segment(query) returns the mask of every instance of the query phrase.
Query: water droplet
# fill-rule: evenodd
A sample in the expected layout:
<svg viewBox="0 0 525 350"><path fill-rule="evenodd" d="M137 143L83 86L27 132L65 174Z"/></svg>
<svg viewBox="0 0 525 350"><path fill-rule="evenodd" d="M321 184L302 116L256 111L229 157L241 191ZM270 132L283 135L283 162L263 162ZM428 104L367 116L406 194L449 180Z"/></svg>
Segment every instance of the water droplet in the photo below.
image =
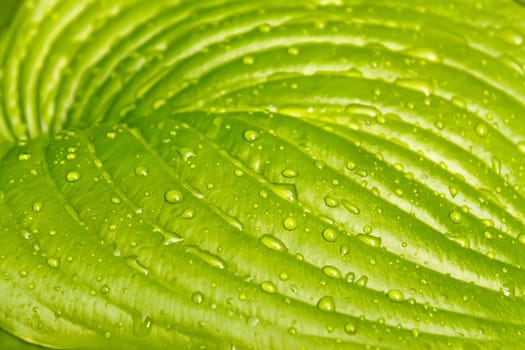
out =
<svg viewBox="0 0 525 350"><path fill-rule="evenodd" d="M335 302L332 296L325 296L321 298L320 298L317 304L317 306L320 310L328 312L334 312L336 307L335 304Z"/></svg>
<svg viewBox="0 0 525 350"><path fill-rule="evenodd" d="M342 277L340 270L333 266L329 265L322 267L322 272L327 276L331 278L337 279L341 279Z"/></svg>
<svg viewBox="0 0 525 350"><path fill-rule="evenodd" d="M261 289L265 292L270 294L274 294L277 293L277 288L275 284L273 282L269 281L266 281L261 283Z"/></svg>
<svg viewBox="0 0 525 350"><path fill-rule="evenodd" d="M347 334L352 335L356 333L356 325L352 322L347 322L344 327L344 330Z"/></svg>
<svg viewBox="0 0 525 350"><path fill-rule="evenodd" d="M381 239L378 237L370 235L364 234L358 234L357 237L359 240L368 245L374 248L379 248L381 244Z"/></svg>
<svg viewBox="0 0 525 350"><path fill-rule="evenodd" d="M523 154L525 154L525 141L522 141L517 144L518 151Z"/></svg>
<svg viewBox="0 0 525 350"><path fill-rule="evenodd" d="M296 229L298 224L296 219L292 217L287 217L283 222L283 227L287 230L292 231Z"/></svg>
<svg viewBox="0 0 525 350"><path fill-rule="evenodd" d="M347 200L343 199L342 202L343 206L351 213L355 215L359 215L360 214L360 210L356 205L352 203Z"/></svg>
<svg viewBox="0 0 525 350"><path fill-rule="evenodd" d="M337 240L337 231L331 228L326 228L322 231L322 235L325 240L329 242L333 242Z"/></svg>
<svg viewBox="0 0 525 350"><path fill-rule="evenodd" d="M164 198L167 203L171 204L175 204L180 202L183 200L183 196L181 192L177 190L169 190L165 192Z"/></svg>
<svg viewBox="0 0 525 350"><path fill-rule="evenodd" d="M271 235L264 235L260 238L260 242L269 249L281 252L285 252L287 249L284 243L277 238Z"/></svg>
<svg viewBox="0 0 525 350"><path fill-rule="evenodd" d="M61 263L60 258L53 257L49 257L51 258L48 258L47 263L51 268L57 268L59 267Z"/></svg>
<svg viewBox="0 0 525 350"><path fill-rule="evenodd" d="M366 287L368 282L368 277L364 275L359 278L359 279L355 281L355 284L360 287Z"/></svg>
<svg viewBox="0 0 525 350"><path fill-rule="evenodd" d="M42 211L43 207L43 204L40 202L35 202L32 207L32 209L34 213L38 213Z"/></svg>
<svg viewBox="0 0 525 350"><path fill-rule="evenodd" d="M181 215L180 216L185 219L189 220L194 218L195 216L195 211L192 209L185 209Z"/></svg>
<svg viewBox="0 0 525 350"><path fill-rule="evenodd" d="M382 114L381 113L376 107L375 107L367 105L357 104L350 104L345 107L345 112L349 114L362 115L364 115L370 117L376 117Z"/></svg>
<svg viewBox="0 0 525 350"><path fill-rule="evenodd" d="M487 124L481 122L477 124L476 125L474 129L475 133L480 137L484 137L486 136L488 132L488 128Z"/></svg>
<svg viewBox="0 0 525 350"><path fill-rule="evenodd" d="M394 302L400 302L404 300L404 296L402 292L398 290L394 289L389 291L388 291L387 295L388 299Z"/></svg>
<svg viewBox="0 0 525 350"><path fill-rule="evenodd" d="M244 56L242 60L243 64L248 65L250 65L254 63L254 58L251 56Z"/></svg>
<svg viewBox="0 0 525 350"><path fill-rule="evenodd" d="M298 196L297 194L297 190L294 184L273 184L272 191L280 197L284 199L292 202L296 201Z"/></svg>
<svg viewBox="0 0 525 350"><path fill-rule="evenodd" d="M66 181L70 183L72 183L77 182L80 178L80 173L73 171L74 172L69 172L66 176Z"/></svg>
<svg viewBox="0 0 525 350"><path fill-rule="evenodd" d="M225 269L227 265L226 266L226 262L219 257L211 253L192 246L191 246L187 248L187 252L189 252L193 254L198 257L211 266L220 269Z"/></svg>
<svg viewBox="0 0 525 350"><path fill-rule="evenodd" d="M410 79L396 79L394 82L395 85L408 89L420 92L424 94L426 96L430 96L434 91L434 87L428 82L420 80Z"/></svg>
<svg viewBox="0 0 525 350"><path fill-rule="evenodd" d="M245 174L243 170L239 169L235 169L234 174L235 176L240 177L244 176Z"/></svg>
<svg viewBox="0 0 525 350"><path fill-rule="evenodd" d="M27 153L21 153L20 155L19 153L18 159L21 161L26 161L31 159L31 155Z"/></svg>
<svg viewBox="0 0 525 350"><path fill-rule="evenodd" d="M521 234L518 236L518 240L520 243L525 245L525 234Z"/></svg>
<svg viewBox="0 0 525 350"><path fill-rule="evenodd" d="M410 56L434 62L439 62L443 59L441 57L434 49L422 47L419 47L415 48L411 48L405 51Z"/></svg>
<svg viewBox="0 0 525 350"><path fill-rule="evenodd" d="M147 167L143 165L138 165L134 170L135 175L138 176L148 176L149 172L148 168Z"/></svg>
<svg viewBox="0 0 525 350"><path fill-rule="evenodd" d="M292 169L286 168L288 169L285 169L281 172L282 176L289 178L297 177L298 175L296 171Z"/></svg>
<svg viewBox="0 0 525 350"><path fill-rule="evenodd" d="M357 166L355 162L351 161L348 161L346 164L346 168L351 171L355 170Z"/></svg>
<svg viewBox="0 0 525 350"><path fill-rule="evenodd" d="M138 337L144 337L149 335L151 331L153 321L152 320L150 316L143 316L138 314L133 316L133 333Z"/></svg>
<svg viewBox="0 0 525 350"><path fill-rule="evenodd" d="M299 52L299 49L295 47L289 47L287 50L289 54L293 56L297 56Z"/></svg>
<svg viewBox="0 0 525 350"><path fill-rule="evenodd" d="M108 285L105 284L100 287L100 293L103 295L105 295L109 293L110 291L110 289Z"/></svg>
<svg viewBox="0 0 525 350"><path fill-rule="evenodd" d="M152 106L154 110L160 109L160 108L166 104L166 100L161 98L153 101Z"/></svg>
<svg viewBox="0 0 525 350"><path fill-rule="evenodd" d="M121 198L117 197L112 197L111 200L112 203L115 204L120 204L121 202Z"/></svg>
<svg viewBox="0 0 525 350"><path fill-rule="evenodd" d="M27 270L23 269L19 271L19 275L22 279L23 278L27 277L28 273Z"/></svg>
<svg viewBox="0 0 525 350"><path fill-rule="evenodd" d="M258 194L259 194L259 198L260 197L263 199L267 199L268 197L268 193L265 189L261 189Z"/></svg>
<svg viewBox="0 0 525 350"><path fill-rule="evenodd" d="M339 204L338 200L336 198L329 196L328 196L324 198L325 205L331 208L337 207Z"/></svg>
<svg viewBox="0 0 525 350"><path fill-rule="evenodd" d="M194 292L191 297L192 301L196 304L201 304L204 300L204 295L200 292Z"/></svg>
<svg viewBox="0 0 525 350"><path fill-rule="evenodd" d="M116 135L116 132L112 131L111 132L107 132L106 134L106 138L109 139L115 139Z"/></svg>
<svg viewBox="0 0 525 350"><path fill-rule="evenodd" d="M456 211L451 211L449 215L450 220L455 224L460 224L462 221L462 215L460 212Z"/></svg>
<svg viewBox="0 0 525 350"><path fill-rule="evenodd" d="M259 134L257 131L251 130L246 130L243 135L244 139L249 142L252 142L258 139L260 135Z"/></svg>

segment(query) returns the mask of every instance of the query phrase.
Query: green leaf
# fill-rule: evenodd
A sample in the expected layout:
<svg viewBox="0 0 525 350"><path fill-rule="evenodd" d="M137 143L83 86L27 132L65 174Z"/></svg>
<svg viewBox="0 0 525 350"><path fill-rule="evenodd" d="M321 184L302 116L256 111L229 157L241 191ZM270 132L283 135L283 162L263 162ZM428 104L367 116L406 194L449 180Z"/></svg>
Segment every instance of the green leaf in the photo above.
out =
<svg viewBox="0 0 525 350"><path fill-rule="evenodd" d="M4 349L62 348L69 349L464 349L517 349L525 342L525 77L525 8L516 1L428 1L300 0L113 1L29 0L5 3L0 26L0 110L0 328L0 346Z"/></svg>

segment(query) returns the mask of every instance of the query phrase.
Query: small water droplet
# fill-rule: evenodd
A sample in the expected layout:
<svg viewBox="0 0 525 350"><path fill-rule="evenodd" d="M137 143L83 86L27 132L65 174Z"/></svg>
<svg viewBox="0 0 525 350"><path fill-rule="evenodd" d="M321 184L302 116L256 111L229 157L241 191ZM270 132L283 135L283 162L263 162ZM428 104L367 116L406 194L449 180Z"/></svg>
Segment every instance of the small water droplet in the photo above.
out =
<svg viewBox="0 0 525 350"><path fill-rule="evenodd" d="M352 335L356 333L356 327L355 323L351 322L347 322L344 327L344 330L347 334Z"/></svg>
<svg viewBox="0 0 525 350"><path fill-rule="evenodd" d="M149 172L149 171L147 167L143 165L138 165L134 170L134 174L137 176L148 176Z"/></svg>
<svg viewBox="0 0 525 350"><path fill-rule="evenodd" d="M480 122L481 123L477 123L474 129L475 133L480 137L484 137L486 136L488 132L488 127L486 123Z"/></svg>
<svg viewBox="0 0 525 350"><path fill-rule="evenodd" d="M78 181L80 178L80 173L73 171L74 172L69 172L66 176L66 181L70 183L74 183Z"/></svg>
<svg viewBox="0 0 525 350"><path fill-rule="evenodd" d="M462 215L460 212L456 211L451 211L449 215L450 220L455 224L459 224L461 223L463 219L462 220Z"/></svg>
<svg viewBox="0 0 525 350"><path fill-rule="evenodd" d="M523 233L518 236L518 240L520 243L525 245L525 234Z"/></svg>
<svg viewBox="0 0 525 350"><path fill-rule="evenodd" d="M282 176L289 178L297 177L298 175L296 171L292 169L288 168L286 169L285 169L281 172Z"/></svg>
<svg viewBox="0 0 525 350"><path fill-rule="evenodd" d="M144 337L149 335L151 331L153 321L152 320L150 316L143 316L139 314L135 314L133 318L133 333L138 337Z"/></svg>
<svg viewBox="0 0 525 350"><path fill-rule="evenodd" d="M292 217L287 217L287 218L283 220L283 227L287 230L292 231L296 229L298 224L296 219Z"/></svg>
<svg viewBox="0 0 525 350"><path fill-rule="evenodd" d="M282 241L275 237L271 235L264 235L260 238L260 242L269 249L281 252L285 252L287 249L285 245Z"/></svg>
<svg viewBox="0 0 525 350"><path fill-rule="evenodd" d="M388 299L394 302L400 302L404 300L404 296L402 292L398 290L394 289L393 289L389 291L388 291L387 295Z"/></svg>
<svg viewBox="0 0 525 350"><path fill-rule="evenodd" d="M414 48L411 48L405 51L410 56L434 62L441 62L442 58L441 57L434 49L422 47L418 47Z"/></svg>
<svg viewBox="0 0 525 350"><path fill-rule="evenodd" d="M260 135L259 134L257 131L253 130L246 130L243 135L244 139L249 142L252 142L258 139Z"/></svg>
<svg viewBox="0 0 525 350"><path fill-rule="evenodd" d="M116 132L112 131L106 133L106 138L109 139L115 139L116 136Z"/></svg>
<svg viewBox="0 0 525 350"><path fill-rule="evenodd" d="M287 50L289 54L293 56L297 56L299 52L299 49L295 47L289 47Z"/></svg>
<svg viewBox="0 0 525 350"><path fill-rule="evenodd" d="M322 231L322 235L325 240L329 242L333 242L337 240L337 231L331 228L326 228Z"/></svg>
<svg viewBox="0 0 525 350"><path fill-rule="evenodd" d="M346 168L351 171L355 170L357 166L355 162L351 161L348 161L346 164Z"/></svg>
<svg viewBox="0 0 525 350"><path fill-rule="evenodd" d="M518 151L523 154L525 154L525 141L522 141L517 144Z"/></svg>
<svg viewBox="0 0 525 350"><path fill-rule="evenodd" d="M110 291L110 289L108 285L105 284L100 287L100 293L103 295L105 295L109 293Z"/></svg>
<svg viewBox="0 0 525 350"><path fill-rule="evenodd" d="M333 266L329 265L322 267L322 272L327 276L331 278L337 279L341 279L342 277L340 270Z"/></svg>
<svg viewBox="0 0 525 350"><path fill-rule="evenodd" d="M43 204L40 202L35 202L32 207L32 209L34 213L38 213L42 211L43 207Z"/></svg>
<svg viewBox="0 0 525 350"><path fill-rule="evenodd" d="M21 153L20 155L19 153L18 159L21 161L27 161L31 159L31 155L28 153Z"/></svg>
<svg viewBox="0 0 525 350"><path fill-rule="evenodd" d="M47 264L52 268L59 268L61 263L60 258L54 257L50 257L49 259L48 257Z"/></svg>
<svg viewBox="0 0 525 350"><path fill-rule="evenodd" d="M189 220L194 218L195 216L195 211L192 209L185 209L181 215L180 216L185 219Z"/></svg>
<svg viewBox="0 0 525 350"><path fill-rule="evenodd" d="M204 295L200 292L194 292L191 297L193 303L194 302L196 304L201 304L204 300Z"/></svg>
<svg viewBox="0 0 525 350"><path fill-rule="evenodd" d="M261 283L261 289L265 292L269 294L273 294L277 293L277 288L275 284L273 282L269 281L266 281Z"/></svg>
<svg viewBox="0 0 525 350"><path fill-rule="evenodd" d="M330 196L328 196L324 198L325 205L331 208L337 207L339 205L339 201L335 198Z"/></svg>
<svg viewBox="0 0 525 350"><path fill-rule="evenodd" d="M374 248L376 248L380 247L381 243L381 239L378 237L366 234L358 234L357 237L359 240L368 245Z"/></svg>
<svg viewBox="0 0 525 350"><path fill-rule="evenodd" d="M22 279L23 278L27 277L28 273L27 270L23 269L19 271L19 275Z"/></svg>
<svg viewBox="0 0 525 350"><path fill-rule="evenodd" d="M360 287L366 287L368 282L368 277L364 275L355 281L355 284Z"/></svg>
<svg viewBox="0 0 525 350"><path fill-rule="evenodd" d="M328 312L334 312L336 307L335 302L332 296L324 296L318 300L317 306L320 310Z"/></svg>
<svg viewBox="0 0 525 350"><path fill-rule="evenodd" d="M160 109L160 108L166 104L166 100L161 98L153 101L152 106L153 109L156 110Z"/></svg>
<svg viewBox="0 0 525 350"><path fill-rule="evenodd" d="M248 65L250 65L254 63L254 58L251 56L244 56L242 60L243 64Z"/></svg>
<svg viewBox="0 0 525 350"><path fill-rule="evenodd" d="M181 202L183 199L183 195L180 191L176 190L169 190L165 192L164 198L167 203L171 204L175 204Z"/></svg>
<svg viewBox="0 0 525 350"><path fill-rule="evenodd" d="M430 96L434 91L434 89L433 85L428 82L420 80L410 79L396 79L394 82L395 85L411 90L417 91L422 93L426 96Z"/></svg>
<svg viewBox="0 0 525 350"><path fill-rule="evenodd" d="M343 206L351 213L355 215L359 215L361 211L360 210L356 205L352 203L347 200L343 199L342 202Z"/></svg>

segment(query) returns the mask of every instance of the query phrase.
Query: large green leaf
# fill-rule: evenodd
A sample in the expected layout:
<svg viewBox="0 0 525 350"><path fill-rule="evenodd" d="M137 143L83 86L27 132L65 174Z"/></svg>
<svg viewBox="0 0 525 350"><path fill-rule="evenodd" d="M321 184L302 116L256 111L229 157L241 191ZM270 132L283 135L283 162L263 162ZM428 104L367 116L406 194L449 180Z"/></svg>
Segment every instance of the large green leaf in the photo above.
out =
<svg viewBox="0 0 525 350"><path fill-rule="evenodd" d="M525 45L525 6L509 0L380 0L286 1L278 0L149 0L87 1L68 0L7 1L0 22L0 167L0 327L25 341L53 348L86 349L363 349L517 349L525 343ZM0 347L7 349L37 348L0 332Z"/></svg>

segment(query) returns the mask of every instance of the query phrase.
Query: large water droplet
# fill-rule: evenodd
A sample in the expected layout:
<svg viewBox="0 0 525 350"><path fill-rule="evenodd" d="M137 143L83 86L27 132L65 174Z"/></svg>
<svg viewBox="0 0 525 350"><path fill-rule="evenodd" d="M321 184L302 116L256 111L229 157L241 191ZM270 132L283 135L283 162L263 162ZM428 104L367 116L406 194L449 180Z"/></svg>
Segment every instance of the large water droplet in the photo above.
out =
<svg viewBox="0 0 525 350"><path fill-rule="evenodd" d="M296 219L292 217L287 217L287 218L283 220L283 227L287 230L292 231L296 229L298 224Z"/></svg>
<svg viewBox="0 0 525 350"><path fill-rule="evenodd" d="M327 241L329 242L333 242L337 240L337 231L331 228L325 228L322 233L323 238Z"/></svg>
<svg viewBox="0 0 525 350"><path fill-rule="evenodd" d="M329 265L322 267L322 272L327 276L331 278L337 279L341 279L342 277L340 270L333 266Z"/></svg>
<svg viewBox="0 0 525 350"><path fill-rule="evenodd" d="M324 296L318 300L317 306L320 310L328 312L334 312L336 307L334 299L332 296Z"/></svg>
<svg viewBox="0 0 525 350"><path fill-rule="evenodd" d="M260 242L269 249L281 252L285 252L287 249L285 245L282 241L275 237L271 235L264 235L260 238Z"/></svg>
<svg viewBox="0 0 525 350"><path fill-rule="evenodd" d="M194 292L191 297L192 301L196 304L201 304L204 300L204 295L200 292Z"/></svg>
<svg viewBox="0 0 525 350"><path fill-rule="evenodd" d="M324 198L325 205L331 208L337 207L339 205L339 201L335 198L330 196L328 196Z"/></svg>
<svg viewBox="0 0 525 350"><path fill-rule="evenodd" d="M281 172L282 176L289 178L297 177L298 176L297 172L293 169L288 168L286 169L285 169Z"/></svg>
<svg viewBox="0 0 525 350"><path fill-rule="evenodd" d="M361 211L360 210L356 205L352 203L347 200L343 199L342 202L343 206L351 213L355 215L359 215Z"/></svg>
<svg viewBox="0 0 525 350"><path fill-rule="evenodd" d="M134 170L134 174L137 176L144 176L142 177L148 176L149 172L148 168L147 167L143 165L138 165Z"/></svg>
<svg viewBox="0 0 525 350"><path fill-rule="evenodd" d="M393 289L389 291L388 290L387 296L389 300L396 302L400 302L404 300L404 296L402 292L398 290L394 289Z"/></svg>
<svg viewBox="0 0 525 350"><path fill-rule="evenodd" d="M72 183L77 182L80 178L80 173L75 171L71 172L69 172L66 176L66 180L67 182Z"/></svg>
<svg viewBox="0 0 525 350"><path fill-rule="evenodd" d="M344 327L344 330L347 334L352 335L356 333L356 327L355 323L349 321L349 322L346 323Z"/></svg>
<svg viewBox="0 0 525 350"><path fill-rule="evenodd" d="M265 292L270 294L274 294L277 293L277 288L275 284L273 282L269 281L266 281L261 283L261 289Z"/></svg>
<svg viewBox="0 0 525 350"><path fill-rule="evenodd" d="M253 130L246 130L243 135L244 139L249 142L252 142L258 139L260 135L259 134L257 131Z"/></svg>
<svg viewBox="0 0 525 350"><path fill-rule="evenodd" d="M49 259L48 257L47 264L52 268L59 268L61 263L61 262L60 258L54 257L50 257Z"/></svg>
<svg viewBox="0 0 525 350"><path fill-rule="evenodd" d="M176 190L169 190L165 192L164 198L167 203L171 204L175 204L181 202L183 199L183 195L180 191Z"/></svg>
<svg viewBox="0 0 525 350"><path fill-rule="evenodd" d="M370 235L364 234L358 234L357 237L359 240L368 245L372 247L376 248L380 247L381 243L381 239L378 237Z"/></svg>

